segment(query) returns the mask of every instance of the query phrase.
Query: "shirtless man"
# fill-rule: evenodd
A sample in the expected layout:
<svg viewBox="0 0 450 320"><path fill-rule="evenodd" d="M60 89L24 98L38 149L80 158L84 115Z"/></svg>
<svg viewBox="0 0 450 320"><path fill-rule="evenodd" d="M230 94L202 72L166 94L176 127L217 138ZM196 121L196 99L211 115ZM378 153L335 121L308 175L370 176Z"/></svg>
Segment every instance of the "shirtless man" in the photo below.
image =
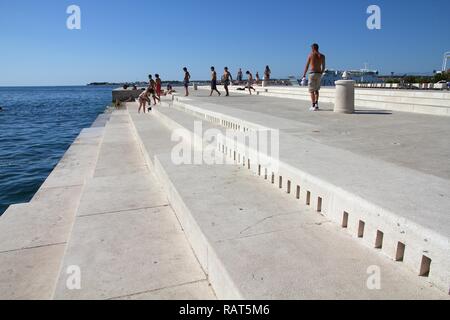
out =
<svg viewBox="0 0 450 320"><path fill-rule="evenodd" d="M325 56L319 52L319 44L312 44L312 51L308 57L307 63L304 72L303 76L304 80L309 69L312 69L309 73L309 89L311 96L312 104L311 111L319 111L318 99L319 101L319 90L320 90L322 74L323 74L325 70L326 62Z"/></svg>
<svg viewBox="0 0 450 320"><path fill-rule="evenodd" d="M229 90L228 88L231 83L232 83L233 79L231 74L228 69L228 67L225 67L224 69L224 73L222 77L224 88L226 92L226 96L229 96Z"/></svg>
<svg viewBox="0 0 450 320"><path fill-rule="evenodd" d="M217 74L214 67L211 67L211 90L210 95L211 97L214 91L216 91L221 97L221 93L218 91L217 86Z"/></svg>
<svg viewBox="0 0 450 320"><path fill-rule="evenodd" d="M250 71L246 71L246 72L248 79L248 87L250 95L252 95L251 89L252 90L257 91L252 87L253 81L253 76L251 72Z"/></svg>
<svg viewBox="0 0 450 320"><path fill-rule="evenodd" d="M189 92L188 88L189 88L190 77L191 77L189 72L188 71L186 67L184 67L183 70L185 72L184 79L185 95L185 96L189 96Z"/></svg>

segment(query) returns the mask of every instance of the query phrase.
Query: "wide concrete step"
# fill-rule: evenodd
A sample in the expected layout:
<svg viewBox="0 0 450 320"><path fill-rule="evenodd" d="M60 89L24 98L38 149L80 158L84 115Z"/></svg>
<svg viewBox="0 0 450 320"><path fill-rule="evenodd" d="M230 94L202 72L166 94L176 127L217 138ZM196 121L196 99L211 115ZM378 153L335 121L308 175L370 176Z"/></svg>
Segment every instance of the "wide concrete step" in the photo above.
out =
<svg viewBox="0 0 450 320"><path fill-rule="evenodd" d="M445 294L410 272L405 272L399 264L367 249L362 243L358 243L329 220L310 207L286 194L281 193L269 183L240 166L193 166L189 165L175 166L167 155L157 157L156 169L160 180L166 186L170 201L176 212L203 268L207 271L209 279L219 297L225 299L410 299L445 298ZM380 271L381 286L376 290L368 284L371 270Z"/></svg>
<svg viewBox="0 0 450 320"><path fill-rule="evenodd" d="M356 241L313 207L306 204L304 197L299 199L278 188L278 184L259 176L241 164L225 165L174 165L170 147L158 154L151 150L151 143L142 143L144 152L154 155L152 162L158 179L164 187L171 203L196 254L219 298L230 299L275 299L352 298L356 299L399 298L445 298L445 294L430 285L425 280L404 269L400 264L385 258L380 252L368 250L362 241ZM194 134L194 117L173 109L159 107L152 114L168 126L167 138L173 129L185 128L186 139L191 139ZM381 268L384 280L381 291L367 288L368 270ZM145 132L137 129L140 140L146 141ZM205 128L215 127L202 121ZM154 117L147 117L150 124L154 122ZM132 116L134 122L139 119Z"/></svg>
<svg viewBox="0 0 450 320"><path fill-rule="evenodd" d="M401 97L435 99L441 99L448 100L450 97L450 91L431 91L409 90L394 90L372 89L361 89L357 88L356 90L357 94L366 95L382 96L391 97Z"/></svg>
<svg viewBox="0 0 450 320"><path fill-rule="evenodd" d="M439 116L450 116L450 107L445 106L433 105L427 105L422 103L406 102L399 102L381 101L377 100L369 99L368 100L366 96L362 96L356 100L358 107L373 108L383 109L388 110L394 110L403 112L407 112L425 114ZM424 101L424 103L434 103L434 101Z"/></svg>
<svg viewBox="0 0 450 320"><path fill-rule="evenodd" d="M409 90L404 90L378 89L370 88L372 89L355 88L355 93L358 95L364 95L385 98L414 98L423 99L444 100L448 101L450 98L450 92L446 91L431 91ZM309 94L308 87L292 86L271 86L265 87L255 86L253 87L259 91L263 91L283 93L288 93L300 95ZM323 86L321 90L325 95L329 96L334 95L335 89L334 87ZM234 90L239 87L243 87L244 85L240 86L231 86ZM208 89L208 87L199 87L201 88Z"/></svg>
<svg viewBox="0 0 450 320"><path fill-rule="evenodd" d="M175 214L170 206L161 186L156 180L145 161L131 126L128 110L114 112L105 129L105 136L100 151L97 166L92 178L88 180L82 196L54 295L54 299L160 299L215 299L214 293L184 234ZM80 287L71 287L71 277L79 275Z"/></svg>
<svg viewBox="0 0 450 320"><path fill-rule="evenodd" d="M355 107L382 109L392 110L404 112L427 114L439 116L450 116L450 94L443 92L414 92L408 91L404 92L396 90L367 90L355 89ZM310 95L307 88L287 87L261 87L255 86L256 94L269 97L310 101ZM335 90L328 88L322 88L320 101L327 103L334 103L335 97ZM248 95L248 91L241 91L235 90L240 86L232 86L231 91ZM208 89L205 86L200 89Z"/></svg>
<svg viewBox="0 0 450 320"><path fill-rule="evenodd" d="M450 102L448 99L444 99L431 97L398 96L394 95L385 95L362 93L356 91L355 96L355 100L363 100L375 102L382 102L396 104L402 104L419 105L428 106L429 108L434 107L443 107L450 108Z"/></svg>
<svg viewBox="0 0 450 320"><path fill-rule="evenodd" d="M356 238L362 238L367 247L378 248L392 260L402 260L403 264L418 275L427 275L428 279L447 292L450 266L450 249L448 237L449 221L447 214L450 187L448 181L393 165L379 160L367 158L344 150L334 148L307 140L299 139L288 134L280 133L280 166L277 172L268 171L268 175L281 182L283 190L299 188L302 197L321 209L322 213L339 225L346 221L348 232ZM178 99L173 106L184 111L189 110L189 114L170 109L162 109L157 111L159 117L172 128L186 127L193 132L194 113L198 119L209 120L203 126L207 128L215 123L225 123L227 128L260 129L261 123L251 124L252 113L244 119L217 111L220 106L211 111L205 103L202 108L191 104L190 99ZM221 147L229 153L237 152L239 162L243 158L251 161L253 171L265 172L266 168L245 153L246 146L237 147L231 142Z"/></svg>
<svg viewBox="0 0 450 320"><path fill-rule="evenodd" d="M269 97L276 98L299 100L310 101L310 93L306 90L301 90L289 89L282 87L271 87L267 88L256 86L254 86L255 92L252 92L252 94ZM321 96L320 101L327 103L334 103L334 92L330 89L321 89ZM237 88L241 88L244 86L234 86L230 88L230 92L242 94L247 95L249 94L248 90L243 91L241 90L237 90ZM208 88L203 87L199 88L204 90Z"/></svg>
<svg viewBox="0 0 450 320"><path fill-rule="evenodd" d="M69 239L79 202L86 180L92 176L97 160L100 145L105 130L100 126L83 130L61 160L40 189L29 203L11 206L0 219L0 299L14 300L19 299L33 299L44 300L51 299L55 288L67 243Z"/></svg>

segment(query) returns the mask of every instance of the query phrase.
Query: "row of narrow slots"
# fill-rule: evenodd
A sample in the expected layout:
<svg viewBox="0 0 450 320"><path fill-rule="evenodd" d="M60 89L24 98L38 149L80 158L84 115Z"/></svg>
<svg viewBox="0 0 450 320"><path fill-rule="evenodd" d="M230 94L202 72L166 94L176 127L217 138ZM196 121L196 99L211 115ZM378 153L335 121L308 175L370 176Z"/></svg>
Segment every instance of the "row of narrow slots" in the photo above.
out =
<svg viewBox="0 0 450 320"><path fill-rule="evenodd" d="M419 276L428 277L430 273L432 260L428 256L423 255L420 267ZM403 262L406 248L406 246L404 243L398 241L395 260L399 262ZM381 250L383 247L384 233L378 229L375 242L375 248ZM364 238L365 222L360 219L358 227L358 238ZM343 217L342 227L347 229L348 225L349 214L346 212L344 212ZM322 212L322 205L323 201L322 197L317 197L317 212ZM311 192L307 190L306 199L306 205L311 205ZM287 193L291 194L292 185L290 179L287 182ZM297 185L296 196L297 199L300 199L301 191L301 187ZM283 187L283 177L279 175L279 188L282 189ZM272 173L271 182L273 184L275 184L275 175L276 174ZM265 178L267 181L268 175L267 168L265 171ZM261 176L261 166L259 166L258 175Z"/></svg>
<svg viewBox="0 0 450 320"><path fill-rule="evenodd" d="M233 122L225 120L220 120L220 119L206 114L191 110L186 107L181 107L180 109L184 112L192 114L200 118L203 118L209 122L217 124L219 124L219 123L224 127L239 131L241 130L241 125L239 125ZM243 132L248 132L251 130L250 129L246 127L242 127Z"/></svg>
<svg viewBox="0 0 450 320"><path fill-rule="evenodd" d="M220 119L209 115L205 114L205 119L210 122L217 124L220 124L221 123Z"/></svg>
<svg viewBox="0 0 450 320"><path fill-rule="evenodd" d="M323 201L322 197L318 197L317 200L317 212L321 213L322 211L322 205ZM311 204L311 192L307 190L306 197L306 205L310 206ZM296 199L300 199L301 197L301 187L297 184L296 191ZM287 182L287 193L290 194L292 193L292 183L289 179ZM283 177L279 175L278 180L278 185L280 189L283 189ZM272 173L271 178L271 183L275 185L275 175L276 174ZM265 170L265 174L264 176L265 180L268 180L268 172L266 168ZM258 173L259 176L261 176L261 166L259 166Z"/></svg>
<svg viewBox="0 0 450 320"><path fill-rule="evenodd" d="M241 129L241 125L239 125L235 123L230 121L222 120L221 122L222 126L238 131L242 130ZM242 127L243 132L248 132L249 130L250 129L246 127ZM212 122L214 122L213 120Z"/></svg>
<svg viewBox="0 0 450 320"><path fill-rule="evenodd" d="M419 276L428 277L431 269L431 264L432 260L423 254L420 267ZM395 257L395 261L399 262L403 262L405 254L406 246L405 244L399 241L397 244L397 247ZM375 242L375 249L382 249L383 245L384 233L378 229ZM357 232L358 238L364 238L365 230L365 222L359 219L358 226L358 230ZM349 213L345 212L343 213L342 228L348 228Z"/></svg>
<svg viewBox="0 0 450 320"><path fill-rule="evenodd" d="M224 127L239 131L241 130L241 125L235 123L231 121L224 120L220 120L220 119L206 114L190 110L185 107L181 110L187 113L190 113L200 118L203 118L209 122L217 124L221 124ZM242 127L243 132L248 132L250 129L246 127Z"/></svg>
<svg viewBox="0 0 450 320"><path fill-rule="evenodd" d="M432 260L423 254L420 269L419 276L428 277L430 273ZM406 248L405 244L399 241L397 245L395 261L399 262L403 262ZM378 229L374 247L381 250L383 247L384 233ZM364 238L365 222L359 219L357 238ZM349 213L344 211L342 221L342 228L348 228ZM318 197L317 204L317 212L322 212L322 205L323 201L322 197ZM311 206L311 192L307 190L306 197L306 205ZM247 166L250 171L251 168L251 163L250 159L245 160L243 156L243 166ZM222 152L230 156L233 156L233 152L230 150L228 154L228 148L222 145ZM287 182L287 193L291 195L292 189L292 184L289 179ZM301 187L297 184L296 191L296 198L300 200L301 192ZM235 161L241 162L241 154L234 151L234 160ZM283 189L283 177L279 176L278 184L280 189ZM271 177L271 183L275 185L275 173L272 172ZM258 165L258 176L262 176L262 166ZM267 168L265 168L264 179L268 180L269 177Z"/></svg>
<svg viewBox="0 0 450 320"><path fill-rule="evenodd" d="M423 254L421 262L419 276L428 277L430 273L432 260ZM398 241L395 260L401 262L403 261L406 248L405 244ZM384 234L381 230L377 230L377 236L375 242L375 249L382 249ZM365 222L360 219L358 227L358 237L363 238L364 236ZM241 127L233 123L222 120L222 125L239 131ZM343 229L348 227L348 220L349 214L344 211L342 225ZM318 196L317 209L318 213L322 212L322 198ZM311 205L311 192L307 190L306 205ZM248 169L251 169L250 159L248 159L246 164L245 157L243 157L243 167L247 165ZM241 155L234 152L234 161L241 162ZM291 194L291 181L287 181L287 192ZM300 186L297 186L296 194L296 198L300 200ZM280 175L279 180L279 188L283 189L283 179ZM272 172L271 182L275 185L275 174ZM222 145L222 151L228 154L228 148ZM217 122L217 118L212 117L208 120L211 122ZM268 173L266 168L265 171L265 180L268 180ZM259 166L258 173L261 177L261 166ZM246 132L250 130L249 129L244 127L242 131ZM230 149L229 157L233 157L232 150Z"/></svg>

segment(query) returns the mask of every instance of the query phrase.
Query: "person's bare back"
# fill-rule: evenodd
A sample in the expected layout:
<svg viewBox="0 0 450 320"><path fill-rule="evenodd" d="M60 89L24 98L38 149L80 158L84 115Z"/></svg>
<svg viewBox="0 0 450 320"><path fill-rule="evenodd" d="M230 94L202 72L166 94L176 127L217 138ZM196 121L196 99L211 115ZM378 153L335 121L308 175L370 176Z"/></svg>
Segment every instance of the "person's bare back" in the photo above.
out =
<svg viewBox="0 0 450 320"><path fill-rule="evenodd" d="M308 72L310 69L308 82L309 90L311 94L312 106L310 110L318 111L319 109L318 103L319 97L319 92L321 84L321 80L322 76L326 69L326 65L325 56L319 52L319 45L314 43L311 47L313 51L309 54L307 62L304 70L303 79L305 79Z"/></svg>
<svg viewBox="0 0 450 320"><path fill-rule="evenodd" d="M309 59L310 66L311 70L311 72L322 73L324 72L323 67L325 64L325 56L319 52L314 52L310 54Z"/></svg>

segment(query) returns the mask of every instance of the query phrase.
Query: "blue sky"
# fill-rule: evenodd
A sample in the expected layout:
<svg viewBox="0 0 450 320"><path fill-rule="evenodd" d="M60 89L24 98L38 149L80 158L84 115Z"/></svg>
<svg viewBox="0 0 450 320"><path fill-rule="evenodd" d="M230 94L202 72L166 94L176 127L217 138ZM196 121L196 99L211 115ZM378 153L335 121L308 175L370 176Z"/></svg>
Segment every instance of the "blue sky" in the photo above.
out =
<svg viewBox="0 0 450 320"><path fill-rule="evenodd" d="M314 1L292 0L265 1L259 0L179 0L165 1L143 0L128 1L104 0L41 0L18 0L14 1L0 0L0 86L17 85L62 85L83 84L94 81L128 81L145 80L148 73L160 73L165 80L182 79L182 66L188 66L194 79L208 79L211 64L220 70L227 65L235 75L238 67L261 72L267 63L272 67L274 77L300 75L312 42L318 42L328 59L328 67L339 69L362 68L367 61L370 68L377 69L383 73L430 72L441 67L443 53L450 50L450 1L384 0L330 0ZM382 30L370 30L366 27L367 7L372 4L381 6ZM66 29L67 6L75 4L81 7L81 30Z"/></svg>

